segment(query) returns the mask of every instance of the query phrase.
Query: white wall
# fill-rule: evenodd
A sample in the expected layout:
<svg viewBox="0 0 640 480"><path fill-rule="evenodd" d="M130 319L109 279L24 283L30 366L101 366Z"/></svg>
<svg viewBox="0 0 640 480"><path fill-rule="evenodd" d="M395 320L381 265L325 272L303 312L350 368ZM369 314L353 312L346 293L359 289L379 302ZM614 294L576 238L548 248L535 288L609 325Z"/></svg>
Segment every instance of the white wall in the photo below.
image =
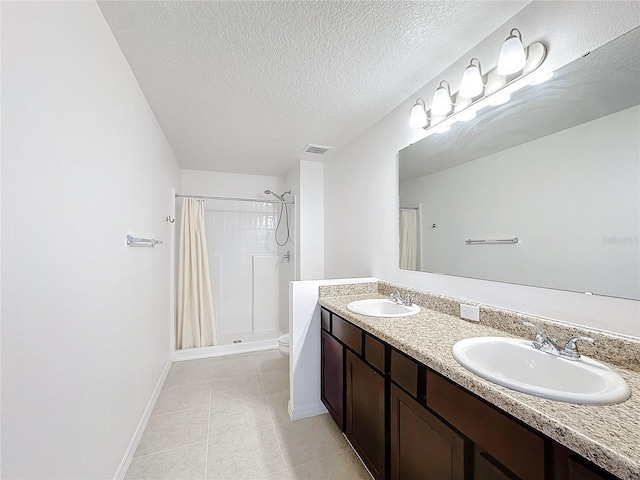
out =
<svg viewBox="0 0 640 480"><path fill-rule="evenodd" d="M182 179L181 188L176 192L182 194L254 198L268 198L274 201L274 197L265 195L264 191L268 189L280 195L285 188L284 177L239 174L183 169L181 173Z"/></svg>
<svg viewBox="0 0 640 480"><path fill-rule="evenodd" d="M300 161L300 192L298 204L300 232L299 239L299 280L324 279L324 221L324 187L323 176L324 164L308 161Z"/></svg>
<svg viewBox="0 0 640 480"><path fill-rule="evenodd" d="M300 253L300 210L299 206L300 192L300 162L296 162L288 171L285 178L285 182L287 189L291 190L293 196L296 200L296 206L292 216L294 228L293 230L294 240L293 258L290 265L291 265L294 280L300 280L300 263L299 259ZM290 282L287 280L284 290L281 283L281 306L286 305L289 313L284 330L291 333L290 324L290 319L292 314L290 308ZM282 295L286 291L286 296Z"/></svg>
<svg viewBox="0 0 640 480"><path fill-rule="evenodd" d="M180 182L177 161L95 2L2 2L2 432L2 478L113 479L170 357L169 278L169 245L132 249L124 243L128 232L168 240L170 228L164 221L170 206L170 188Z"/></svg>
<svg viewBox="0 0 640 480"><path fill-rule="evenodd" d="M400 205L422 203L422 240L424 247L422 270L529 285L545 285L553 288L632 298L640 296L640 195L638 187L640 176L640 107L636 106L479 159L400 184ZM520 242L515 245L465 245L465 238L507 238L517 236ZM629 241L617 243L605 241L615 237Z"/></svg>
<svg viewBox="0 0 640 480"><path fill-rule="evenodd" d="M640 336L640 307L638 302L559 291L400 270L398 266L398 151L419 138L408 126L408 115L416 97L430 98L441 79L449 79L453 91L457 91L459 79L470 58L478 56L487 70L495 66L491 64L511 27L517 27L521 30L525 44L541 41L549 45L549 54L540 71L554 70L636 26L640 13L640 5L636 2L532 2L497 31L471 50L440 75L360 136L325 166L325 278L371 276L417 288L567 321Z"/></svg>

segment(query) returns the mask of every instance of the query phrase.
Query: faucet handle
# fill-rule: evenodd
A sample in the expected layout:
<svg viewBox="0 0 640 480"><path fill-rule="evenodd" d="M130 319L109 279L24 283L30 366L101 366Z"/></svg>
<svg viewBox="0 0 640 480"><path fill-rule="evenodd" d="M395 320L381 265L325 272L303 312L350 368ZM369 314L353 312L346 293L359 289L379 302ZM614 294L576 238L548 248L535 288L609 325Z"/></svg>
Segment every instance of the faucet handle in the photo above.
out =
<svg viewBox="0 0 640 480"><path fill-rule="evenodd" d="M411 306L412 304L412 295L409 293L408 292L404 300L403 301L403 305L406 306Z"/></svg>
<svg viewBox="0 0 640 480"><path fill-rule="evenodd" d="M593 338L584 336L572 336L566 343L564 348L560 352L560 354L569 358L570 359L576 360L580 358L580 354L577 352L576 345L576 341L585 341L591 343L595 342Z"/></svg>
<svg viewBox="0 0 640 480"><path fill-rule="evenodd" d="M533 340L534 343L537 343L542 344L547 337L546 336L538 326L530 322L526 321L522 324L524 325L533 328L536 332L536 334Z"/></svg>

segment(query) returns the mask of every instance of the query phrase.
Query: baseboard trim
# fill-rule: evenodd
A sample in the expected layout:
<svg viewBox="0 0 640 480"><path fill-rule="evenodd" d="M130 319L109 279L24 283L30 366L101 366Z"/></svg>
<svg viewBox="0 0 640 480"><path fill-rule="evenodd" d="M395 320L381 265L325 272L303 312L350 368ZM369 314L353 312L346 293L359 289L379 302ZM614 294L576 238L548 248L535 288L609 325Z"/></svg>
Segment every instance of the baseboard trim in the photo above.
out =
<svg viewBox="0 0 640 480"><path fill-rule="evenodd" d="M325 406L320 402L314 404L310 404L306 405L300 407L292 408L292 404L290 400L288 403L288 410L289 416L293 421L314 416L320 415L328 412Z"/></svg>
<svg viewBox="0 0 640 480"><path fill-rule="evenodd" d="M173 352L173 361L179 361L192 360L206 358L252 352L257 351L274 349L278 347L278 343L277 339L269 340L241 343L230 345L225 345L177 350Z"/></svg>
<svg viewBox="0 0 640 480"><path fill-rule="evenodd" d="M114 477L114 480L123 480L130 465L143 433L146 427L163 385L170 369L172 362L170 357L164 368L148 403L131 441L127 449L119 467Z"/></svg>

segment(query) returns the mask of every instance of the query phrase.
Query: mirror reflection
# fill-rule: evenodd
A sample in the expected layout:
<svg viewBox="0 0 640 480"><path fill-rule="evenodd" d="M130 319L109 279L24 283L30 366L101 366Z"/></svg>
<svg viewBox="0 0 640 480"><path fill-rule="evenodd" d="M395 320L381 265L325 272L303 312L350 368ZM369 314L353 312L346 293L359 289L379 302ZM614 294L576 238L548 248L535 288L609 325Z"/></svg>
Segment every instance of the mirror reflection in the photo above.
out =
<svg viewBox="0 0 640 480"><path fill-rule="evenodd" d="M554 76L543 84L530 85L517 92L507 104L481 110L473 121L455 123L449 132L428 137L400 151L400 268L626 298L640 299L640 55L636 46L640 43L640 29L636 29L556 71Z"/></svg>

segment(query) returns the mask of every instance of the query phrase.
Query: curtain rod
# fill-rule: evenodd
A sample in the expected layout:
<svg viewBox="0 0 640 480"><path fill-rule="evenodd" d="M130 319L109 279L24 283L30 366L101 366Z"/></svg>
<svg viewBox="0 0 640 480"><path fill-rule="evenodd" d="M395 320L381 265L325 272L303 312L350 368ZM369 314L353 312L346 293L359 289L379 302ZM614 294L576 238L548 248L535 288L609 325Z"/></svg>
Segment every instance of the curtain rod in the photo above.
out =
<svg viewBox="0 0 640 480"><path fill-rule="evenodd" d="M266 203L279 204L283 203L288 204L295 204L295 201L284 201L265 199L258 199L235 197L211 196L195 195L191 195L175 194L175 198L188 198L210 200L217 200L240 201L249 202Z"/></svg>

